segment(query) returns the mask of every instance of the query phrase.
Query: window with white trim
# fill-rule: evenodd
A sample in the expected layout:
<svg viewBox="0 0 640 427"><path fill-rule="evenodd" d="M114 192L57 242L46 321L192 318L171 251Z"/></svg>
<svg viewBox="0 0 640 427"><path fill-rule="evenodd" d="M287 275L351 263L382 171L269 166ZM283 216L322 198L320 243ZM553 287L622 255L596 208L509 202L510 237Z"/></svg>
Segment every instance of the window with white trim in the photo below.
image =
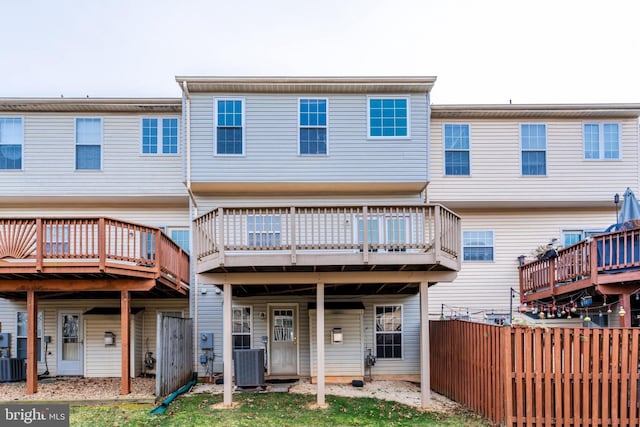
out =
<svg viewBox="0 0 640 427"><path fill-rule="evenodd" d="M546 124L521 124L520 128L521 148L521 172L523 176L527 176L546 175Z"/></svg>
<svg viewBox="0 0 640 427"><path fill-rule="evenodd" d="M248 245L256 247L276 247L280 245L280 231L281 223L279 215L247 215Z"/></svg>
<svg viewBox="0 0 640 427"><path fill-rule="evenodd" d="M585 239L590 236L604 232L602 229L564 229L561 233L561 239L563 247L567 247L575 244Z"/></svg>
<svg viewBox="0 0 640 427"><path fill-rule="evenodd" d="M376 357L380 359L398 359L402 358L402 327L403 321L401 305L385 305L383 306L375 306Z"/></svg>
<svg viewBox="0 0 640 427"><path fill-rule="evenodd" d="M45 252L44 250L45 256L50 256L61 255L70 253L69 242L69 230L70 226L67 224L62 224L56 223L54 224L46 224L44 230Z"/></svg>
<svg viewBox="0 0 640 427"><path fill-rule="evenodd" d="M368 136L372 138L389 138L400 137L404 138L409 136L409 97L370 97L368 100L368 113L369 123Z"/></svg>
<svg viewBox="0 0 640 427"><path fill-rule="evenodd" d="M494 261L494 235L493 231L481 230L479 231L463 231L463 261Z"/></svg>
<svg viewBox="0 0 640 427"><path fill-rule="evenodd" d="M235 306L234 304L232 311L232 329L233 349L251 349L251 330L252 323L251 306Z"/></svg>
<svg viewBox="0 0 640 427"><path fill-rule="evenodd" d="M299 99L299 153L302 155L327 155L327 99Z"/></svg>
<svg viewBox="0 0 640 427"><path fill-rule="evenodd" d="M76 170L101 170L102 144L102 118L76 118L76 128L75 132L76 150Z"/></svg>
<svg viewBox="0 0 640 427"><path fill-rule="evenodd" d="M178 118L142 118L142 154L178 154Z"/></svg>
<svg viewBox="0 0 640 427"><path fill-rule="evenodd" d="M237 98L216 98L214 103L215 105L215 125L216 129L215 136L215 153L218 155L244 155L244 139L243 135L244 117L244 104L243 99Z"/></svg>
<svg viewBox="0 0 640 427"><path fill-rule="evenodd" d="M16 117L0 117L0 170L21 170L22 166L23 150L24 134L22 118Z"/></svg>
<svg viewBox="0 0 640 427"><path fill-rule="evenodd" d="M190 242L190 234L188 228L172 228L169 230L171 239L177 244L185 251L189 252Z"/></svg>
<svg viewBox="0 0 640 427"><path fill-rule="evenodd" d="M16 341L17 345L16 352L16 357L22 359L27 358L27 339L28 317L27 312L19 311L17 312L16 335ZM42 351L41 346L43 327L43 312L39 311L38 314L37 337L37 360L40 361Z"/></svg>
<svg viewBox="0 0 640 427"><path fill-rule="evenodd" d="M620 129L618 123L585 123L583 126L584 152L584 158L588 160L615 160L620 159Z"/></svg>
<svg viewBox="0 0 640 427"><path fill-rule="evenodd" d="M444 131L445 167L445 175L452 176L459 175L466 176L470 175L470 132L468 124L444 124Z"/></svg>

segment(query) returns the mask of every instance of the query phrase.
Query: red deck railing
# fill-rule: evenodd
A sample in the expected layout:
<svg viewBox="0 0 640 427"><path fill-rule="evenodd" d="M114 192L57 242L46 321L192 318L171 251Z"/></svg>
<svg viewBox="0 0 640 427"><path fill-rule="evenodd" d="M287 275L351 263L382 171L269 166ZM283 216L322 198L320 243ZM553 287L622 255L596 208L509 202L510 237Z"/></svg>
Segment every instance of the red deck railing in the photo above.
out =
<svg viewBox="0 0 640 427"><path fill-rule="evenodd" d="M162 278L177 285L189 284L189 255L159 229L138 224L102 217L96 218L0 218L0 274L57 273L91 273L100 272L144 274L148 277Z"/></svg>
<svg viewBox="0 0 640 427"><path fill-rule="evenodd" d="M557 257L529 262L520 267L520 284L521 296L542 291L562 292L561 286L582 282L585 287L597 284L604 281L611 283L616 277L611 273L632 271L639 268L637 280L640 276L640 229L631 229L598 235L558 251ZM605 278L599 276L607 274Z"/></svg>

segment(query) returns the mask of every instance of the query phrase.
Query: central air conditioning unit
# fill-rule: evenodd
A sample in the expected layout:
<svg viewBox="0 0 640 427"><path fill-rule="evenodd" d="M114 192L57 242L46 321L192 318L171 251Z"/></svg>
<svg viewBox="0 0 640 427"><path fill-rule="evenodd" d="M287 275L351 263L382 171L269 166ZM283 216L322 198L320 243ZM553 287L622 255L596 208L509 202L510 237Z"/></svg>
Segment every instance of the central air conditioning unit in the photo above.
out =
<svg viewBox="0 0 640 427"><path fill-rule="evenodd" d="M26 380L26 359L10 358L0 358L0 383L5 382L22 381Z"/></svg>
<svg viewBox="0 0 640 427"><path fill-rule="evenodd" d="M260 387L264 386L264 349L248 349L244 350L234 350L234 369L236 386L241 387Z"/></svg>

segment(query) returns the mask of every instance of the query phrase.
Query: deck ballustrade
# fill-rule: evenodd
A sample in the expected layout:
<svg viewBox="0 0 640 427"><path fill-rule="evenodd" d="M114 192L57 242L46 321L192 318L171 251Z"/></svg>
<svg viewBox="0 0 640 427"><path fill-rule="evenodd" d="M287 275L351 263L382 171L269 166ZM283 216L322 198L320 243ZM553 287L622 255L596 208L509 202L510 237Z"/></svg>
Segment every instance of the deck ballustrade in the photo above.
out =
<svg viewBox="0 0 640 427"><path fill-rule="evenodd" d="M458 271L460 266L460 219L456 214L439 205L396 205L392 206L350 206L226 207L217 208L194 220L194 237L197 272L265 270L276 267L281 271L320 268L326 271L336 271L347 268L428 269Z"/></svg>
<svg viewBox="0 0 640 427"><path fill-rule="evenodd" d="M189 255L159 229L103 217L98 218L0 218L0 275L5 278L18 278L22 279L63 277L67 275L90 274L101 274L111 277L136 277L159 280L178 289L189 285Z"/></svg>
<svg viewBox="0 0 640 427"><path fill-rule="evenodd" d="M529 262L520 267L520 287L521 293L527 301L539 299L574 291L592 286L618 284L622 284L640 280L640 229L623 230L595 236L558 251L556 257Z"/></svg>

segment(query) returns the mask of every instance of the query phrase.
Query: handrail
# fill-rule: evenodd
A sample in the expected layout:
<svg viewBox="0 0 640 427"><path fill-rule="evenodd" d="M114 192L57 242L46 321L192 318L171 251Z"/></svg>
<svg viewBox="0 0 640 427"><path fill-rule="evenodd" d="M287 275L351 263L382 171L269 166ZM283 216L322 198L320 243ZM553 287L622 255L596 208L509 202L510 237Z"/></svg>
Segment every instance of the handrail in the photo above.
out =
<svg viewBox="0 0 640 427"><path fill-rule="evenodd" d="M32 260L36 271L42 271L46 263L56 262L55 266L64 267L76 262L85 265L95 264L99 271L104 271L108 265L123 268L153 272L188 284L189 280L189 255L158 228L105 217L40 217L36 218L0 218L0 260L6 260L0 267L10 268Z"/></svg>

